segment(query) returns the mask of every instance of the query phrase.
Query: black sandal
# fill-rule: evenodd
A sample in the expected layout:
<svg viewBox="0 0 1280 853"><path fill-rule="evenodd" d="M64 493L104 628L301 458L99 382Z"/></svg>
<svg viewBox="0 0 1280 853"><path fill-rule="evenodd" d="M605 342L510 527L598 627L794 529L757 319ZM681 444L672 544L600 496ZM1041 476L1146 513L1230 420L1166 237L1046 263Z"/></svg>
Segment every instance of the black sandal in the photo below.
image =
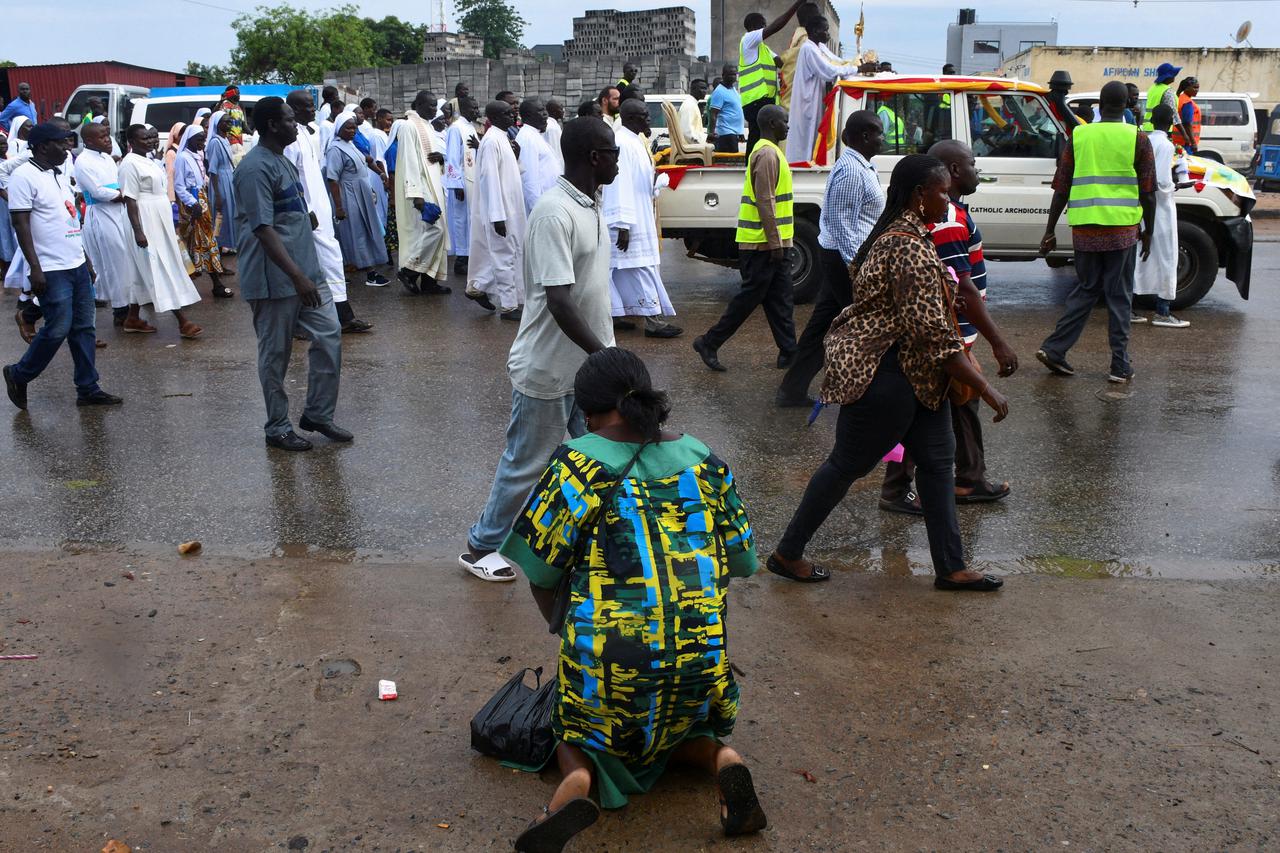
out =
<svg viewBox="0 0 1280 853"><path fill-rule="evenodd" d="M530 824L515 841L514 846L517 853L560 853L571 838L595 823L599 816L599 808L588 798L576 798L552 814L544 807L545 818Z"/></svg>
<svg viewBox="0 0 1280 853"><path fill-rule="evenodd" d="M212 296L215 298L230 298L234 296L233 291L225 285L219 284L212 287Z"/></svg>
<svg viewBox="0 0 1280 853"><path fill-rule="evenodd" d="M817 564L812 564L812 573L808 576L798 576L787 570L772 554L766 561L766 567L770 572L793 581L801 583L816 583L830 580L831 576L827 569Z"/></svg>
<svg viewBox="0 0 1280 853"><path fill-rule="evenodd" d="M749 769L743 764L733 764L720 771L718 779L722 797L721 803L727 810L727 814L721 814L721 823L726 836L735 836L759 832L767 827L767 818L761 807L756 794Z"/></svg>
<svg viewBox="0 0 1280 853"><path fill-rule="evenodd" d="M1011 489L1007 482L995 486L989 482L984 481L981 485L974 487L970 493L965 495L956 494L955 500L957 504L972 504L998 501L1010 495Z"/></svg>
<svg viewBox="0 0 1280 853"><path fill-rule="evenodd" d="M934 583L935 589L950 591L963 591L986 592L999 590L1003 585L1003 580L993 575L984 574L980 580L964 582L953 581L943 577L936 577Z"/></svg>

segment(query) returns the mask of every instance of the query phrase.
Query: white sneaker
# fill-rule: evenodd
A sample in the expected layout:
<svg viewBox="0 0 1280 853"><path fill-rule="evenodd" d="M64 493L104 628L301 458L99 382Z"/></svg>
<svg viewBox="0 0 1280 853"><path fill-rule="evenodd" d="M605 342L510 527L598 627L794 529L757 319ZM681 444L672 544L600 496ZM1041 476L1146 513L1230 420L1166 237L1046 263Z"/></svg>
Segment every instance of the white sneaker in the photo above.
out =
<svg viewBox="0 0 1280 853"><path fill-rule="evenodd" d="M1189 321L1179 319L1171 314L1167 315L1157 315L1151 321L1153 326L1167 327L1172 328L1184 328L1190 325Z"/></svg>
<svg viewBox="0 0 1280 853"><path fill-rule="evenodd" d="M1131 312L1131 325L1143 324L1148 322L1148 318L1139 314Z"/></svg>

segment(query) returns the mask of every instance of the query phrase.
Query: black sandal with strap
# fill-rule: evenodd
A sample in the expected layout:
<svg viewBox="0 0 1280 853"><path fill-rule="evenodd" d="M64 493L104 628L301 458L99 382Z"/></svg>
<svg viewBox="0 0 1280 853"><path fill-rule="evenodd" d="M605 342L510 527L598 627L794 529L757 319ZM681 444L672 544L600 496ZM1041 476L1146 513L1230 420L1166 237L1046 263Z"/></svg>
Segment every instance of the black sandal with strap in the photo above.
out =
<svg viewBox="0 0 1280 853"><path fill-rule="evenodd" d="M826 568L816 564L812 564L811 574L807 576L799 576L786 569L772 554L766 561L766 567L770 572L790 580L801 583L816 583L830 580L831 574Z"/></svg>
<svg viewBox="0 0 1280 853"><path fill-rule="evenodd" d="M589 799L578 797L553 813L544 807L544 818L529 825L514 842L516 853L561 853L566 843L574 836L594 824L599 817L599 808Z"/></svg>

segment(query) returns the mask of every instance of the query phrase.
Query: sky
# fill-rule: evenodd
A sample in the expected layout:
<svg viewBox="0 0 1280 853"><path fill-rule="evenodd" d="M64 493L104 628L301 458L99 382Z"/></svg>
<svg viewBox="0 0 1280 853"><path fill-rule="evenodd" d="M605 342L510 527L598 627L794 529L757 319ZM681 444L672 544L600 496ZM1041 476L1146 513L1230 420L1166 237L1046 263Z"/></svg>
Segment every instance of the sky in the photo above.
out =
<svg viewBox="0 0 1280 853"><path fill-rule="evenodd" d="M117 0L109 5L97 0L60 0L55 4L27 2L5 10L0 59L11 59L21 65L110 59L169 70L183 70L188 59L207 64L225 64L236 39L229 25L239 11L252 11L251 0ZM1058 20L1060 45L1196 46L1229 47L1238 24L1252 18L1254 47L1280 47L1280 0L1139 0L1137 7L1129 0L1031 0L982 4L968 0L981 22ZM955 21L961 3L954 0L917 0L893 4L880 0L866 4L866 31L863 46L892 61L897 71L938 73L945 58L946 25ZM572 17L589 8L643 9L676 3L668 0L513 0L519 12L530 21L524 43L559 43L572 35ZM415 22L428 22L437 0L366 0L358 5L364 17L394 15ZM836 1L846 53L852 53L858 4ZM686 2L696 13L699 53L707 53L710 39L709 1ZM321 0L294 0L293 5L318 10L338 4ZM453 7L445 0L445 12L452 25ZM772 0L769 8L785 9L782 0Z"/></svg>

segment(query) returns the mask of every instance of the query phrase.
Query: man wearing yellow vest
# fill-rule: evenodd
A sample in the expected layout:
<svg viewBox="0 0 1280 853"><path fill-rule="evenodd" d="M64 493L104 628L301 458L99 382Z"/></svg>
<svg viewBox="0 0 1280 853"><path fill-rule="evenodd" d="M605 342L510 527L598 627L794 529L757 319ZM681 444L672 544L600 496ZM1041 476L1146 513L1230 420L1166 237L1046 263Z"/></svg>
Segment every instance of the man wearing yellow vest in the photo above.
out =
<svg viewBox="0 0 1280 853"><path fill-rule="evenodd" d="M716 371L727 370L718 359L718 349L735 333L758 306L762 306L778 350L777 366L783 370L794 362L797 346L793 317L792 266L789 254L794 232L792 181L789 165L779 145L788 135L788 116L786 110L776 105L768 105L759 111L758 121L761 140L750 156L738 217L737 238L742 286L731 300L723 315L707 333L694 340L693 347L708 367Z"/></svg>
<svg viewBox="0 0 1280 853"><path fill-rule="evenodd" d="M1109 315L1110 368L1108 378L1113 383L1128 383L1135 375L1126 352L1131 322L1137 243L1141 243L1144 262L1149 255L1155 212L1155 170L1153 149L1147 136L1122 120L1128 94L1124 82L1111 81L1100 92L1101 120L1076 127L1062 154L1052 184L1054 191L1046 231L1041 242L1042 256L1056 249L1055 227L1064 208L1071 226L1077 284L1067 298L1064 313L1035 355L1053 373L1070 377L1075 372L1064 356L1078 340L1099 297L1104 297Z"/></svg>
<svg viewBox="0 0 1280 853"><path fill-rule="evenodd" d="M1172 88L1175 78L1182 68L1166 62L1158 66L1156 72L1156 83L1149 88L1146 94L1144 120L1141 129L1146 132L1153 130L1152 112L1157 105L1165 103L1175 114L1174 132L1189 136L1188 128L1184 126L1179 115L1179 102L1178 93Z"/></svg>
<svg viewBox="0 0 1280 853"><path fill-rule="evenodd" d="M757 118L761 109L768 105L777 103L779 87L779 70L780 60L764 41L781 30L805 0L796 0L787 10L772 22L767 22L764 16L758 12L749 13L744 20L745 32L740 41L738 64L739 90L746 124L748 129L747 154L751 153L760 138Z"/></svg>

